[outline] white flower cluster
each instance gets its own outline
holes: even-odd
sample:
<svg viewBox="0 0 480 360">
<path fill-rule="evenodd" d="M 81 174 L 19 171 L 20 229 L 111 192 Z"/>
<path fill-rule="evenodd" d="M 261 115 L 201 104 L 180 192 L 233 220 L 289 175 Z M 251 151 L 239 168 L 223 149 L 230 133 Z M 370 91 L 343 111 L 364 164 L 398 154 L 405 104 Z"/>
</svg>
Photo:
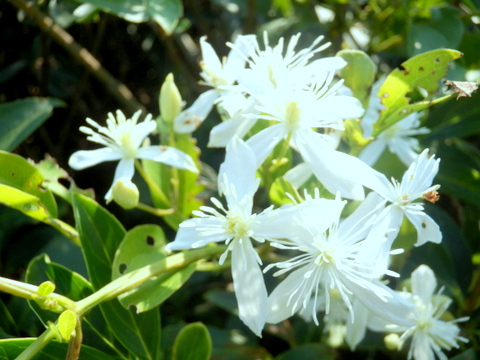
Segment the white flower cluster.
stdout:
<svg viewBox="0 0 480 360">
<path fill-rule="evenodd" d="M 353 349 L 360 343 L 367 329 L 403 333 L 398 340 L 398 348 L 409 336 L 413 338 L 409 356 L 419 360 L 445 357 L 440 350 L 458 346 L 457 341 L 464 341 L 455 322 L 441 320 L 449 301 L 438 302 L 433 295 L 436 285 L 435 277 L 428 267 L 422 266 L 412 274 L 412 293 L 398 292 L 385 285 L 384 276 L 399 276 L 389 269 L 390 256 L 402 252 L 391 248 L 405 217 L 417 230 L 416 247 L 428 242 L 441 243 L 442 236 L 439 226 L 424 211 L 422 200 L 436 202 L 438 185 L 432 185 L 440 160 L 428 155 L 428 148 L 418 155 L 419 143 L 409 136 L 428 132 L 419 128 L 418 116 L 403 120 L 371 142 L 359 159 L 337 150 L 339 135 L 344 129 L 344 120 L 361 118 L 365 111 L 356 98 L 338 93 L 343 81 L 334 82 L 335 73 L 347 64 L 341 57 L 331 57 L 314 60 L 315 55 L 329 46 L 319 37 L 307 48 L 296 50 L 301 34 L 296 35 L 286 44 L 282 38 L 276 46 L 271 46 L 265 33 L 263 49 L 255 36 L 238 36 L 228 56 L 221 61 L 205 38 L 201 38 L 203 83 L 211 88 L 174 119 L 175 132 L 194 132 L 216 105 L 227 118 L 210 132 L 209 147 L 226 147 L 226 157 L 219 170 L 218 179 L 219 194 L 225 198 L 226 206 L 215 198 L 211 199 L 212 206 L 204 206 L 194 213 L 195 217 L 181 223 L 175 239 L 165 247 L 170 250 L 197 248 L 212 243 L 225 243 L 229 246 L 220 259 L 221 264 L 231 255 L 232 272 L 240 319 L 259 337 L 265 325 L 279 323 L 297 313 L 319 324 L 318 313 L 323 314 L 323 321 L 334 345 L 345 341 Z M 120 112 L 116 119 L 109 114 L 108 129 L 91 120 L 87 122 L 99 132 L 82 126 L 89 139 L 106 147 L 92 151 L 79 151 L 71 156 L 70 165 L 78 170 L 107 160 L 120 160 L 114 180 L 133 177 L 135 158 L 155 160 L 196 172 L 196 167 L 188 156 L 172 148 L 140 145 L 156 125 L 150 118 L 137 125 L 138 114 L 127 120 Z M 326 199 L 306 194 L 303 202 L 283 206 L 275 209 L 271 206 L 258 213 L 254 211 L 254 196 L 261 180 L 255 176 L 257 171 L 279 143 L 298 152 L 304 162 L 284 176 L 297 187 L 313 174 L 336 199 Z M 387 146 L 409 166 L 401 181 L 388 179 L 370 166 Z M 255 248 L 256 244 L 266 242 L 292 256 L 262 268 L 263 263 Z M 283 279 L 269 295 L 266 289 L 263 274 L 272 269 L 272 275 Z M 362 201 L 356 210 L 346 217 L 342 217 L 346 199 Z M 372 102 L 373 109 L 367 110 L 363 126 L 370 129 L 379 105 Z M 264 122 L 258 132 L 251 131 L 258 120 Z M 105 198 L 111 200 L 111 189 Z M 365 198 L 365 187 L 370 191 Z"/>
</svg>

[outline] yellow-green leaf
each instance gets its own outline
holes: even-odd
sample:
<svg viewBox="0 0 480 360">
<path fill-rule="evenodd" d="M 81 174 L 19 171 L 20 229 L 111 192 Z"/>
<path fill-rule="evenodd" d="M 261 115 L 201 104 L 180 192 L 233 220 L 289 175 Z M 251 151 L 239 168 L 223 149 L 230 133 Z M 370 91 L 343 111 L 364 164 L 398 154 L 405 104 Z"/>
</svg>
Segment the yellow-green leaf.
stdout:
<svg viewBox="0 0 480 360">
<path fill-rule="evenodd" d="M 67 310 L 60 314 L 60 315 L 58 319 L 58 323 L 57 327 L 60 334 L 62 338 L 63 339 L 67 341 L 69 340 L 74 332 L 75 328 L 77 324 L 77 317 L 75 313 L 71 310 Z"/>
</svg>

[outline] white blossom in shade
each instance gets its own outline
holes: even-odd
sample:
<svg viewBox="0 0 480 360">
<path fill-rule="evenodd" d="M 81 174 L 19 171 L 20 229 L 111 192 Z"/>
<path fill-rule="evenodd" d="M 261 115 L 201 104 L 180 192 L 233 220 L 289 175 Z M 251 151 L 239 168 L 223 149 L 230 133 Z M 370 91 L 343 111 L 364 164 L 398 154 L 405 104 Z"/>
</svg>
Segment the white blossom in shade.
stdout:
<svg viewBox="0 0 480 360">
<path fill-rule="evenodd" d="M 227 207 L 223 206 L 219 200 L 212 198 L 212 203 L 217 207 L 202 206 L 199 211 L 193 212 L 197 217 L 182 222 L 176 236 L 175 240 L 167 245 L 165 249 L 178 250 L 201 247 L 213 242 L 224 242 L 229 246 L 220 258 L 220 264 L 224 263 L 227 256 L 231 252 L 232 273 L 236 297 L 239 309 L 239 317 L 256 335 L 260 336 L 265 322 L 267 311 L 267 294 L 262 272 L 260 268 L 262 261 L 254 249 L 252 242 L 262 243 L 266 240 L 275 240 L 279 237 L 287 236 L 292 233 L 291 207 L 287 210 L 269 208 L 258 214 L 252 213 L 253 203 L 253 197 L 259 185 L 259 178 L 254 177 L 257 169 L 255 155 L 251 148 L 236 136 L 227 146 L 225 162 L 221 165 L 218 180 L 219 193 L 225 196 Z"/>
<path fill-rule="evenodd" d="M 141 111 L 137 111 L 131 118 L 127 119 L 121 111 L 117 109 L 116 116 L 109 112 L 106 127 L 100 125 L 90 118 L 85 119 L 92 128 L 81 126 L 80 131 L 88 135 L 87 139 L 105 147 L 94 150 L 83 150 L 73 153 L 69 159 L 69 166 L 76 170 L 84 169 L 106 161 L 119 161 L 114 176 L 113 185 L 120 179 L 131 180 L 135 172 L 134 159 L 146 159 L 159 162 L 182 169 L 198 172 L 196 165 L 190 156 L 175 148 L 164 146 L 142 146 L 143 142 L 151 132 L 156 129 L 156 123 L 150 114 L 146 116 L 143 122 L 138 122 Z M 107 202 L 112 201 L 112 186 L 104 196 Z"/>
<path fill-rule="evenodd" d="M 266 271 L 274 267 L 278 269 L 273 276 L 290 273 L 274 290 L 269 297 L 269 314 L 266 322 L 278 323 L 298 312 L 309 311 L 312 319 L 318 325 L 317 314 L 318 304 L 324 304 L 325 314 L 329 316 L 332 306 L 332 294 L 341 299 L 350 316 L 349 321 L 354 322 L 355 318 L 352 300 L 357 298 L 367 309 L 384 318 L 402 322 L 405 315 L 413 307 L 377 279 L 385 275 L 398 275 L 388 270 L 388 261 L 391 245 L 386 236 L 388 230 L 388 219 L 377 217 L 379 210 L 376 203 L 368 198 L 347 218 L 340 223 L 340 215 L 345 203 L 339 200 L 325 200 L 323 211 L 317 211 L 317 217 L 302 212 L 295 220 L 303 226 L 303 231 L 297 231 L 297 237 L 286 240 L 276 241 L 271 244 L 283 249 L 297 250 L 299 254 L 288 260 L 267 266 Z M 329 213 L 328 221 L 324 221 L 323 215 Z"/>
<path fill-rule="evenodd" d="M 408 167 L 417 157 L 420 147 L 418 139 L 411 137 L 417 135 L 426 134 L 431 131 L 425 127 L 420 127 L 420 119 L 421 114 L 416 112 L 411 114 L 393 125 L 381 133 L 370 143 L 362 150 L 358 157 L 363 161 L 370 165 L 374 165 L 386 148 L 392 153 L 397 155 L 400 160 Z"/>
<path fill-rule="evenodd" d="M 442 289 L 436 294 L 434 293 L 437 286 L 437 282 L 433 272 L 427 265 L 421 265 L 412 273 L 411 280 L 411 293 L 406 291 L 398 293 L 414 306 L 414 311 L 410 313 L 406 317 L 410 324 L 402 326 L 395 324 L 380 326 L 381 322 L 377 319 L 371 322 L 377 327 L 373 330 L 384 330 L 401 334 L 398 344 L 399 351 L 410 337 L 411 343 L 407 359 L 424 360 L 435 360 L 436 356 L 441 360 L 447 360 L 447 356 L 441 351 L 459 347 L 458 342 L 468 342 L 468 340 L 460 335 L 460 330 L 457 324 L 459 322 L 467 321 L 469 317 L 465 317 L 454 320 L 448 321 L 443 320 L 442 318 L 451 303 L 451 299 L 441 294 Z"/>
<path fill-rule="evenodd" d="M 401 183 L 392 178 L 391 182 L 382 174 L 378 176 L 380 181 L 371 188 L 379 194 L 378 202 L 390 203 L 384 211 L 391 221 L 390 226 L 398 231 L 405 216 L 410 221 L 417 231 L 417 240 L 415 245 L 419 246 L 429 241 L 435 243 L 440 243 L 442 239 L 442 234 L 438 225 L 431 217 L 424 212 L 424 207 L 421 200 L 425 200 L 434 203 L 440 198 L 436 190 L 439 189 L 440 185 L 432 185 L 433 180 L 438 171 L 440 160 L 428 155 L 428 149 L 425 149 L 410 166 L 404 174 Z M 396 237 L 396 233 L 391 235 Z"/>
<path fill-rule="evenodd" d="M 200 44 L 202 55 L 202 60 L 200 63 L 201 71 L 200 75 L 202 78 L 201 84 L 212 88 L 200 95 L 192 105 L 177 116 L 174 121 L 174 128 L 176 132 L 183 133 L 191 133 L 203 122 L 210 112 L 215 103 L 228 102 L 229 111 L 234 111 L 233 107 L 238 107 L 239 97 L 243 96 L 237 87 L 232 86 L 236 81 L 238 76 L 245 66 L 244 52 L 248 52 L 256 36 L 252 35 L 246 35 L 244 36 L 238 36 L 231 51 L 229 53 L 227 57 L 220 59 L 213 48 L 206 40 L 206 36 L 201 37 Z"/>
</svg>

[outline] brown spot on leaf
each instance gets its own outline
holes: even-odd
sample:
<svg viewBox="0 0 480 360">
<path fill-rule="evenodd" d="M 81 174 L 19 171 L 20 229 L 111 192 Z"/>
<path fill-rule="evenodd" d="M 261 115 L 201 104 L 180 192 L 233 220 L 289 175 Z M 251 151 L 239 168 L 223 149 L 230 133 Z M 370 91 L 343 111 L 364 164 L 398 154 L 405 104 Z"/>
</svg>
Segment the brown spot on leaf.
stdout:
<svg viewBox="0 0 480 360">
<path fill-rule="evenodd" d="M 419 67 L 419 71 L 424 71 L 424 68 L 423 67 Z"/>
<path fill-rule="evenodd" d="M 436 63 L 440 63 L 442 61 L 438 58 L 436 58 L 435 61 Z"/>
</svg>

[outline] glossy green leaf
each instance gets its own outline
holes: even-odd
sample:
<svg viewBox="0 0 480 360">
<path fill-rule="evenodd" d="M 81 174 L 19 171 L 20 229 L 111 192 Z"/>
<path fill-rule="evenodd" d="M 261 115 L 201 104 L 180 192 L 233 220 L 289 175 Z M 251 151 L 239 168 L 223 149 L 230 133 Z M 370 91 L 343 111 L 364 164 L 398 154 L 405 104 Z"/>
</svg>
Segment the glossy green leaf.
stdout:
<svg viewBox="0 0 480 360">
<path fill-rule="evenodd" d="M 164 29 L 167 34 L 171 34 L 175 28 L 179 19 L 183 13 L 183 7 L 180 0 L 82 0 L 82 2 L 91 4 L 102 9 L 103 10 L 125 19 L 125 20 L 138 23 L 145 22 L 151 19 L 155 21 Z"/>
<path fill-rule="evenodd" d="M 112 270 L 112 280 L 132 271 L 158 261 L 166 257 L 167 255 L 163 248 L 165 244 L 165 237 L 161 228 L 155 225 L 140 225 L 129 231 L 120 245 L 114 259 Z M 150 279 L 137 288 L 120 296 L 119 299 L 122 305 L 126 308 L 132 306 L 136 307 L 136 311 L 139 313 L 145 312 L 158 306 L 176 291 L 188 280 L 195 270 L 196 264 L 194 263 L 184 268 L 169 271 L 165 273 Z"/>
<path fill-rule="evenodd" d="M 469 349 L 456 356 L 453 357 L 449 360 L 476 360 L 479 358 L 478 355 L 478 351 L 474 348 L 473 347 Z"/>
<path fill-rule="evenodd" d="M 96 291 L 111 281 L 111 271 L 116 251 L 125 235 L 125 230 L 115 217 L 93 200 L 79 194 L 73 194 L 73 203 L 75 219 L 79 233 L 90 279 Z M 110 328 L 122 345 L 140 359 L 158 359 L 160 355 L 160 319 L 159 312 L 155 310 L 136 315 L 132 310 L 125 310 L 118 301 L 114 300 L 99 305 L 101 310 Z"/>
<path fill-rule="evenodd" d="M 38 128 L 46 119 L 51 116 L 53 108 L 66 105 L 61 100 L 52 98 L 28 98 L 2 104 L 0 106 L 0 150 L 12 151 Z"/>
<path fill-rule="evenodd" d="M 377 71 L 376 65 L 368 55 L 364 51 L 348 49 L 339 51 L 336 56 L 343 58 L 348 63 L 339 73 L 344 80 L 345 85 L 349 87 L 352 91 L 354 96 L 361 101 L 364 106 L 367 105 L 370 89 L 375 79 L 375 75 Z"/>
<path fill-rule="evenodd" d="M 27 194 L 22 196 L 19 192 L 15 192 L 15 195 L 8 195 L 9 200 L 5 200 L 4 196 L 0 196 L 0 201 L 6 205 L 13 207 L 31 216 L 43 221 L 46 218 L 50 217 L 54 218 L 57 217 L 57 207 L 52 193 L 44 188 L 43 183 L 44 179 L 41 173 L 29 162 L 22 157 L 18 155 L 2 151 L 0 151 L 0 162 L 2 165 L 0 168 L 0 184 L 15 188 Z M 17 195 L 19 198 L 18 202 L 14 202 Z M 34 198 L 38 199 L 36 204 Z M 2 195 L 8 196 L 4 192 Z M 8 201 L 12 201 L 10 206 Z M 26 205 L 31 203 L 31 206 Z"/>
<path fill-rule="evenodd" d="M 193 323 L 186 326 L 181 330 L 176 339 L 174 344 L 173 351 L 172 360 L 206 360 L 210 359 L 212 347 L 212 341 L 208 329 L 202 323 L 199 322 Z"/>
<path fill-rule="evenodd" d="M 417 103 L 411 103 L 408 94 L 412 93 L 419 86 L 430 94 L 437 92 L 439 88 L 439 80 L 445 77 L 450 62 L 459 58 L 462 54 L 455 50 L 442 49 L 432 51 L 418 55 L 402 63 L 400 67 L 394 70 L 389 74 L 378 93 L 378 97 L 382 99 L 382 104 L 386 107 L 381 112 L 380 118 L 374 125 L 374 137 L 400 120 L 413 112 L 422 110 L 435 103 L 448 99 L 451 96 L 447 96 L 430 101 L 424 100 Z"/>
<path fill-rule="evenodd" d="M 26 339 L 10 339 L 0 340 L 0 360 L 15 360 L 28 346 L 32 344 L 35 339 L 28 338 Z M 47 346 L 37 353 L 33 360 L 64 360 L 67 353 L 68 343 L 59 343 L 55 341 L 51 341 Z M 81 345 L 80 359 L 90 359 L 113 360 L 118 359 L 98 350 L 88 346 Z"/>
</svg>

